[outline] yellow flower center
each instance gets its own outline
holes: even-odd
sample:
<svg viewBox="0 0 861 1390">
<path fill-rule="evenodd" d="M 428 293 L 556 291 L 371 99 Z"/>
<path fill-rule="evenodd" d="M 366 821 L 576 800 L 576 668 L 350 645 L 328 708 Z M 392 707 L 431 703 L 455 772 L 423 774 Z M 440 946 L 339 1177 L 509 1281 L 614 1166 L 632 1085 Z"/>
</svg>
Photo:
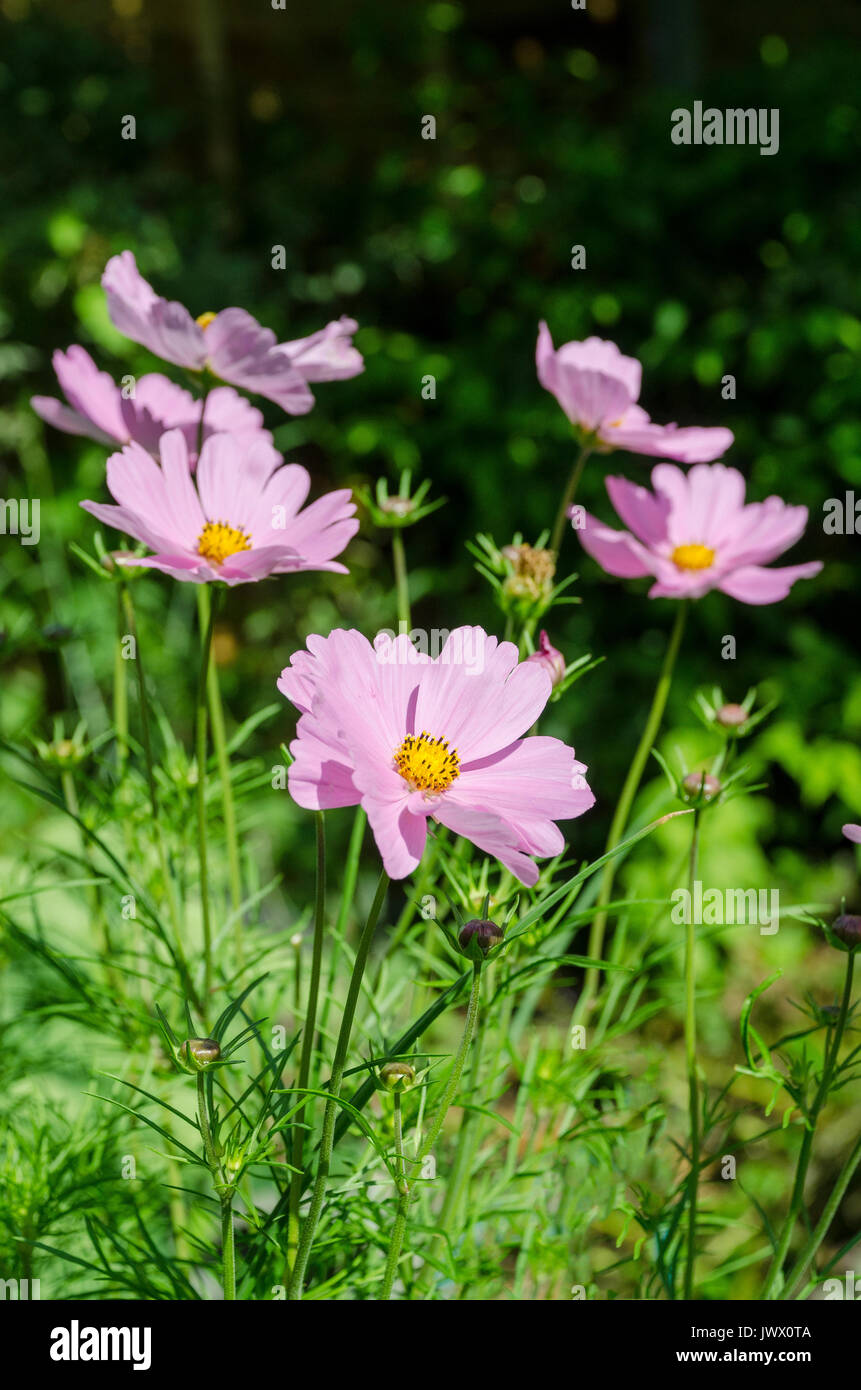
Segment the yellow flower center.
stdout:
<svg viewBox="0 0 861 1390">
<path fill-rule="evenodd" d="M 703 544 L 686 544 L 675 548 L 671 557 L 675 565 L 682 570 L 701 570 L 709 568 L 713 564 L 715 557 L 715 551 Z"/>
<path fill-rule="evenodd" d="M 220 565 L 230 556 L 238 552 L 251 549 L 251 538 L 246 533 L 223 522 L 210 522 L 205 524 L 198 541 L 198 553 L 213 564 Z"/>
<path fill-rule="evenodd" d="M 460 774 L 459 758 L 456 749 L 450 749 L 446 739 L 434 738 L 424 730 L 419 736 L 407 735 L 394 755 L 395 768 L 413 790 L 427 791 L 438 793 L 446 790 Z"/>
<path fill-rule="evenodd" d="M 204 330 L 214 321 L 217 315 L 214 311 L 208 311 L 198 316 L 195 322 Z"/>
</svg>

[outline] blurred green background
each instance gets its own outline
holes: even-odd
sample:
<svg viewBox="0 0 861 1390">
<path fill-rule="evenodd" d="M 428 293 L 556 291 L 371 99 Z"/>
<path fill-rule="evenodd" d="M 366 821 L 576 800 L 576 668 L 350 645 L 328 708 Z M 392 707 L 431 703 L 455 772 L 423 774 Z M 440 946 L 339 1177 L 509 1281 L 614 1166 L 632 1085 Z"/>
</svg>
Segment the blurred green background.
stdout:
<svg viewBox="0 0 861 1390">
<path fill-rule="evenodd" d="M 558 0 L 290 5 L 283 11 L 238 0 L 77 0 L 76 5 L 0 0 L 2 224 L 0 230 L 1 495 L 42 499 L 42 543 L 30 548 L 2 539 L 2 736 L 19 740 L 50 733 L 50 716 L 82 710 L 94 735 L 106 727 L 114 635 L 114 593 L 69 555 L 68 541 L 90 545 L 94 522 L 77 506 L 82 497 L 104 498 L 104 449 L 48 430 L 28 410 L 31 393 L 55 393 L 50 351 L 79 341 L 114 375 L 156 365 L 109 326 L 98 280 L 108 255 L 130 246 L 158 291 L 200 312 L 239 303 L 284 337 L 298 337 L 343 312 L 358 318 L 367 371 L 351 382 L 320 386 L 313 414 L 293 421 L 262 403 L 280 448 L 312 470 L 316 491 L 411 469 L 450 504 L 406 535 L 417 626 L 503 625 L 464 545 L 476 530 L 533 540 L 552 520 L 574 453 L 566 418 L 534 377 L 537 321 L 546 318 L 557 343 L 597 332 L 644 362 L 643 404 L 655 419 L 732 427 L 737 442 L 726 459 L 744 472 L 754 501 L 774 492 L 811 508 L 809 531 L 787 560 L 824 559 L 824 573 L 778 606 L 754 610 L 713 594 L 694 608 L 667 724 L 664 752 L 699 759 L 713 746 L 688 711 L 696 687 L 719 682 L 734 700 L 755 683 L 780 704 L 753 745 L 768 791 L 715 815 L 703 855 L 706 883 L 779 887 L 785 902 L 858 902 L 855 852 L 839 836 L 843 820 L 861 820 L 861 655 L 857 638 L 859 536 L 823 534 L 823 503 L 861 486 L 861 8 L 836 0 L 806 6 L 726 0 L 589 0 L 586 14 Z M 550 635 L 570 660 L 588 650 L 607 659 L 552 710 L 545 727 L 570 739 L 588 766 L 600 806 L 573 829 L 576 853 L 599 854 L 657 672 L 672 606 L 602 575 L 569 536 L 560 568 L 578 567 L 580 605 L 551 614 Z M 309 631 L 394 625 L 389 542 L 367 519 L 348 555 L 351 577 L 303 576 L 234 590 L 219 635 L 219 660 L 232 725 L 271 701 L 278 672 Z M 834 960 L 805 927 L 789 925 L 776 938 L 749 936 L 711 951 L 717 1007 L 704 1019 L 705 1048 L 733 1061 L 739 999 L 778 963 L 793 970 L 793 986 L 837 987 Z M 192 588 L 155 577 L 134 586 L 150 673 L 175 732 L 189 739 L 195 635 Z M 770 158 L 749 147 L 677 147 L 670 142 L 670 111 L 699 99 L 707 105 L 780 108 L 780 153 Z M 279 912 L 308 901 L 313 851 L 307 819 L 283 797 L 283 815 L 248 809 L 256 851 L 286 874 Z M 626 888 L 664 893 L 684 840 L 668 829 L 626 870 Z M 2 822 L 21 842 L 39 830 L 38 809 L 6 788 Z M 254 736 L 261 769 L 273 764 L 293 722 L 286 707 Z M 601 459 L 591 461 L 579 499 L 609 520 Z M 646 481 L 650 461 L 618 454 L 611 469 Z M 571 245 L 586 246 L 587 269 L 570 269 Z M 721 660 L 723 635 L 737 637 L 737 660 Z M 737 399 L 722 400 L 721 378 L 735 375 Z M 271 269 L 274 245 L 285 246 L 288 270 Z M 421 378 L 436 376 L 436 400 L 422 400 Z M 436 140 L 420 138 L 425 114 L 436 116 Z M 120 138 L 125 115 L 136 117 L 136 140 Z"/>
</svg>

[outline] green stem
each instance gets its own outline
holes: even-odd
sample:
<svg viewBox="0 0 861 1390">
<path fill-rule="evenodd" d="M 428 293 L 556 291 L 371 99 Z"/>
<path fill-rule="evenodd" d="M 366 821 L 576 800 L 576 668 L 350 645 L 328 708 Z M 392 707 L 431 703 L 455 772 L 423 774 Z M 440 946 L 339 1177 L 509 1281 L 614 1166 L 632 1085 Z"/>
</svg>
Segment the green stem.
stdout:
<svg viewBox="0 0 861 1390">
<path fill-rule="evenodd" d="M 353 906 L 360 859 L 367 819 L 366 813 L 361 806 L 356 806 L 342 881 L 342 887 L 333 948 L 330 954 L 327 984 L 320 1021 L 321 1039 L 327 1029 L 330 1006 L 334 993 L 334 987 L 347 929 L 350 911 Z"/>
<path fill-rule="evenodd" d="M 479 1129 L 477 1113 L 471 1109 L 465 1109 L 462 1114 L 452 1169 L 438 1223 L 439 1229 L 445 1232 L 456 1222 L 463 1191 L 472 1169 Z M 476 1095 L 479 1088 L 483 1045 L 486 1029 L 477 1031 L 470 1067 L 470 1090 Z M 503 1005 L 500 1032 L 503 1038 L 507 1036 Z M 510 1005 L 512 997 L 509 993 L 504 1003 Z M 491 984 L 490 993 L 494 992 Z"/>
<path fill-rule="evenodd" d="M 660 726 L 670 689 L 675 665 L 683 634 L 688 605 L 688 600 L 682 600 L 679 604 L 647 721 L 626 778 L 613 818 L 604 850 L 605 854 L 616 848 L 623 837 L 644 770 Z M 591 925 L 587 953 L 590 958 L 601 959 L 607 919 L 606 907 L 611 900 L 617 860 L 613 858 L 602 871 L 595 915 Z M 574 1022 L 579 1022 L 588 1016 L 593 1005 L 598 979 L 598 969 L 589 969 L 586 974 L 583 989 L 574 1012 Z"/>
<path fill-rule="evenodd" d="M 826 1235 L 852 1178 L 861 1161 L 861 1137 L 859 1137 L 836 1182 L 816 1227 L 809 1237 L 807 1242 L 787 1279 L 781 1299 L 790 1300 L 803 1280 L 809 1265 Z"/>
<path fill-rule="evenodd" d="M 696 1231 L 698 1188 L 700 1161 L 700 1131 L 699 1090 L 697 1068 L 695 944 L 696 936 L 693 910 L 690 906 L 687 915 L 685 946 L 685 1048 L 689 1095 L 689 1117 L 691 1164 L 688 1182 L 688 1235 L 684 1279 L 684 1298 L 689 1301 L 693 1296 L 693 1282 L 696 1251 Z M 700 813 L 697 809 L 694 814 L 689 866 L 689 905 L 694 902 L 700 825 Z"/>
<path fill-rule="evenodd" d="M 565 531 L 568 509 L 573 503 L 586 462 L 592 451 L 591 445 L 583 445 L 569 477 L 565 492 L 559 506 L 550 539 L 549 548 L 558 555 Z"/>
<path fill-rule="evenodd" d="M 308 1214 L 304 1223 L 288 1292 L 288 1299 L 301 1300 L 305 1274 L 326 1193 L 333 1145 L 336 1115 L 356 1009 L 370 946 L 388 886 L 388 876 L 382 872 L 371 908 L 358 945 L 335 1051 L 321 1136 L 316 1178 Z"/>
<path fill-rule="evenodd" d="M 840 1011 L 830 1044 L 826 1043 L 822 1075 L 810 1113 L 807 1118 L 796 1168 L 795 1178 L 788 1212 L 768 1274 L 763 1299 L 768 1301 L 777 1299 L 783 1264 L 789 1248 L 797 1217 L 803 1202 L 804 1188 L 819 1116 L 828 1096 L 838 1055 L 850 1009 L 854 967 L 854 952 L 849 952 Z"/>
<path fill-rule="evenodd" d="M 117 783 L 122 781 L 125 773 L 128 756 L 128 703 L 127 662 L 123 655 L 124 621 L 122 586 L 119 586 L 117 596 L 117 631 L 114 661 L 113 684 L 113 707 L 117 754 Z"/>
<path fill-rule="evenodd" d="M 411 1194 L 425 1157 L 432 1151 L 442 1129 L 448 1111 L 456 1095 L 477 1022 L 480 990 L 481 962 L 477 960 L 473 967 L 473 978 L 463 1035 L 435 1116 L 428 1133 L 413 1162 L 414 1176 L 400 1195 L 391 1237 L 380 1300 L 390 1299 L 406 1228 Z"/>
<path fill-rule="evenodd" d="M 233 1189 L 226 1181 L 216 1150 L 209 1121 L 204 1073 L 199 1070 L 196 1077 L 198 1120 L 204 1147 L 205 1156 L 215 1191 L 219 1199 L 221 1207 L 222 1254 L 224 1300 L 235 1301 L 235 1251 L 232 1209 Z"/>
<path fill-rule="evenodd" d="M 222 1235 L 223 1284 L 225 1301 L 234 1301 L 236 1296 L 235 1289 L 235 1250 L 232 1199 L 224 1199 L 221 1205 Z"/>
<path fill-rule="evenodd" d="M 394 1108 L 393 1119 L 398 1192 L 402 1194 L 408 1194 L 408 1187 L 406 1173 L 406 1165 L 403 1140 L 403 1121 L 401 1099 L 401 1093 L 396 1089 L 393 1096 Z"/>
<path fill-rule="evenodd" d="M 200 1008 L 200 1002 L 184 952 L 182 926 L 173 877 L 163 834 L 155 776 L 150 727 L 149 701 L 133 602 L 128 586 L 120 584 L 121 600 L 128 632 L 134 639 L 134 660 L 137 680 L 142 739 L 152 822 L 154 829 L 156 844 L 174 936 L 174 949 L 184 989 L 190 1001 Z"/>
<path fill-rule="evenodd" d="M 317 812 L 315 816 L 316 826 L 316 886 L 314 932 L 310 982 L 303 1028 L 302 1046 L 297 1084 L 300 1094 L 307 1090 L 310 1078 L 320 981 L 325 923 L 325 826 L 323 812 Z M 304 1142 L 306 1125 L 304 1111 L 300 1110 L 294 1120 L 292 1150 L 292 1165 L 288 1225 L 288 1275 L 294 1264 L 299 1242 L 299 1212 L 303 1183 Z"/>
<path fill-rule="evenodd" d="M 90 912 L 94 923 L 99 922 L 107 978 L 115 990 L 124 993 L 122 986 L 112 967 L 113 947 L 107 918 L 98 888 L 93 885 L 87 891 Z M 66 769 L 61 772 L 61 785 L 66 806 L 70 814 L 77 820 L 82 819 L 73 775 L 70 770 Z M 82 830 L 80 835 L 81 843 L 81 852 L 91 874 L 95 876 L 96 872 L 87 836 Z"/>
<path fill-rule="evenodd" d="M 394 528 L 392 532 L 392 546 L 394 569 L 396 582 L 397 610 L 399 625 L 402 631 L 410 632 L 411 626 L 411 615 L 405 550 L 401 528 Z"/>
<path fill-rule="evenodd" d="M 208 623 L 200 628 L 201 644 L 200 665 L 196 701 L 197 819 L 199 871 L 204 951 L 204 997 L 208 1005 L 212 984 L 213 963 L 212 958 L 212 932 L 209 893 L 207 853 L 206 800 L 207 718 L 207 680 L 217 602 L 209 604 Z"/>
<path fill-rule="evenodd" d="M 234 801 L 226 739 L 224 715 L 218 671 L 211 652 L 207 675 L 207 692 L 212 740 L 218 766 L 222 797 L 223 816 L 228 855 L 228 867 L 232 913 L 234 917 L 237 970 L 242 971 L 244 952 L 243 923 L 241 911 L 242 901 L 241 870 Z M 198 595 L 200 628 L 205 631 L 209 618 L 210 597 L 206 585 L 198 585 Z"/>
</svg>

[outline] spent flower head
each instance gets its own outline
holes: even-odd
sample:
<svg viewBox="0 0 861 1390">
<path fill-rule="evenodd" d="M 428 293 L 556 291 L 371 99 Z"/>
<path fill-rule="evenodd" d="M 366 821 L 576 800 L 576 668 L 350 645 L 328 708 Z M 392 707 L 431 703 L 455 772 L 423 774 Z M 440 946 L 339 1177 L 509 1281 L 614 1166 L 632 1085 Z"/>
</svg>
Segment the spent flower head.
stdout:
<svg viewBox="0 0 861 1390">
<path fill-rule="evenodd" d="M 411 488 L 411 472 L 405 469 L 401 475 L 397 493 L 389 493 L 388 480 L 384 477 L 378 478 L 373 495 L 367 487 L 357 487 L 353 492 L 368 512 L 375 525 L 381 528 L 398 530 L 411 526 L 429 516 L 445 504 L 446 498 L 438 498 L 431 502 L 425 501 L 431 486 L 430 479 L 425 479 L 412 493 Z"/>
</svg>

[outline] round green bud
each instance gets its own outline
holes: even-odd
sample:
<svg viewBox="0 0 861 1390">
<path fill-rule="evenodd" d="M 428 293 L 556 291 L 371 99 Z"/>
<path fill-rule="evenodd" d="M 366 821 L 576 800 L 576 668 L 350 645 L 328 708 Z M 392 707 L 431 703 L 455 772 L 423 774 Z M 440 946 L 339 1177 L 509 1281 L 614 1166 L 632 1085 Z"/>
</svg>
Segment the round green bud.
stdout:
<svg viewBox="0 0 861 1390">
<path fill-rule="evenodd" d="M 210 1038 L 189 1038 L 182 1043 L 179 1050 L 180 1059 L 198 1070 L 217 1060 L 221 1054 L 220 1044 L 217 1040 Z"/>
<path fill-rule="evenodd" d="M 415 1083 L 416 1073 L 414 1068 L 408 1063 L 396 1061 L 385 1064 L 380 1070 L 380 1078 L 384 1086 L 390 1090 L 407 1090 Z"/>
</svg>

